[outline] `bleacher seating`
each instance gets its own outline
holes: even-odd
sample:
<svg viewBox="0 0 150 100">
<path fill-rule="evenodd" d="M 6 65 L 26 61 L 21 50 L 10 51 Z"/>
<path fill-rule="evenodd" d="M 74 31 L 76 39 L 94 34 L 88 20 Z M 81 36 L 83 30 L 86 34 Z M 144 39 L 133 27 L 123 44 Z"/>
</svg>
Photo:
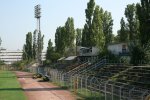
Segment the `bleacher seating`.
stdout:
<svg viewBox="0 0 150 100">
<path fill-rule="evenodd" d="M 150 67 L 135 67 L 128 69 L 128 70 L 123 72 L 117 76 L 115 77 L 115 81 L 118 82 L 124 83 L 140 87 L 148 89 L 146 88 L 149 88 L 150 90 Z"/>
</svg>

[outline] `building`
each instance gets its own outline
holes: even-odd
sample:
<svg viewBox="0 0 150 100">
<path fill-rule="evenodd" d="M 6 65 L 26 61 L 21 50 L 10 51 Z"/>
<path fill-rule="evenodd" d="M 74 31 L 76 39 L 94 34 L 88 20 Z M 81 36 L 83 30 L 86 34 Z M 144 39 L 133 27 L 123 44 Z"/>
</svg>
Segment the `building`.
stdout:
<svg viewBox="0 0 150 100">
<path fill-rule="evenodd" d="M 114 44 L 109 44 L 107 48 L 109 52 L 110 51 L 112 54 L 117 55 L 124 56 L 129 54 L 129 50 L 128 45 L 127 43 L 112 43 Z"/>
<path fill-rule="evenodd" d="M 11 64 L 18 61 L 22 60 L 22 52 L 23 54 L 22 50 L 12 50 L 0 49 L 0 59 L 2 62 L 3 60 L 5 64 Z M 42 52 L 42 60 L 45 60 L 45 56 L 46 52 Z"/>
<path fill-rule="evenodd" d="M 11 50 L 1 49 L 0 52 L 0 59 L 2 62 L 3 60 L 5 64 L 11 64 L 17 61 L 23 60 L 22 59 L 22 51 L 18 50 Z"/>
<path fill-rule="evenodd" d="M 99 51 L 100 50 L 96 47 L 83 47 L 79 46 L 78 48 L 77 46 L 77 53 L 80 60 L 81 61 L 91 61 L 92 62 L 98 59 Z"/>
</svg>

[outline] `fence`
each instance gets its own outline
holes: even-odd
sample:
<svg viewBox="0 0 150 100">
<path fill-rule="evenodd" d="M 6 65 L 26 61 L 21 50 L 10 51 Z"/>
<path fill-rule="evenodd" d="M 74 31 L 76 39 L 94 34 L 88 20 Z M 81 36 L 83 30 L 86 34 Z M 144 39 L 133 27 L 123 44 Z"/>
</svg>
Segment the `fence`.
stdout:
<svg viewBox="0 0 150 100">
<path fill-rule="evenodd" d="M 107 81 L 101 79 L 96 77 L 92 76 L 77 74 L 72 74 L 63 72 L 55 69 L 51 69 L 47 67 L 34 67 L 30 68 L 30 71 L 34 73 L 40 73 L 40 74 L 49 76 L 51 81 L 55 83 L 56 83 L 61 86 L 66 87 L 72 91 L 73 91 L 82 95 L 92 97 L 92 99 L 90 100 L 145 100 L 145 99 L 150 93 L 150 91 L 147 89 L 138 88 L 134 86 L 117 82 Z"/>
<path fill-rule="evenodd" d="M 7 71 L 12 70 L 18 70 L 18 68 L 17 67 L 13 67 L 9 65 L 0 65 L 0 70 L 9 70 Z"/>
</svg>

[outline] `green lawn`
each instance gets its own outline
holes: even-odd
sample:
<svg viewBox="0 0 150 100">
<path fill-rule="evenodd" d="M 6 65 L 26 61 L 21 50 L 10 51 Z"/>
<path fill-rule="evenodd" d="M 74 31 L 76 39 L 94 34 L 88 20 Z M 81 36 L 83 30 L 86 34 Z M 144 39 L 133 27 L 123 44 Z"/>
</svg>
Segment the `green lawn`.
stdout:
<svg viewBox="0 0 150 100">
<path fill-rule="evenodd" d="M 0 71 L 0 100 L 26 100 L 26 97 L 22 89 L 21 88 L 21 87 L 18 81 L 17 80 L 17 79 L 14 73 L 13 73 L 9 71 Z"/>
</svg>

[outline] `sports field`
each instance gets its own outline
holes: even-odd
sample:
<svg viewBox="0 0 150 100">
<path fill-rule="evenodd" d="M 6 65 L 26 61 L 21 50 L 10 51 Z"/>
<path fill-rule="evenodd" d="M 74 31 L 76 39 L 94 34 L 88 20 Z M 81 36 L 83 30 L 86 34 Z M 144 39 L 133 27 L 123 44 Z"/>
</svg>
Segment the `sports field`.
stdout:
<svg viewBox="0 0 150 100">
<path fill-rule="evenodd" d="M 26 97 L 18 81 L 17 80 L 17 79 L 14 73 L 9 71 L 0 71 L 0 100 L 26 100 Z"/>
</svg>

